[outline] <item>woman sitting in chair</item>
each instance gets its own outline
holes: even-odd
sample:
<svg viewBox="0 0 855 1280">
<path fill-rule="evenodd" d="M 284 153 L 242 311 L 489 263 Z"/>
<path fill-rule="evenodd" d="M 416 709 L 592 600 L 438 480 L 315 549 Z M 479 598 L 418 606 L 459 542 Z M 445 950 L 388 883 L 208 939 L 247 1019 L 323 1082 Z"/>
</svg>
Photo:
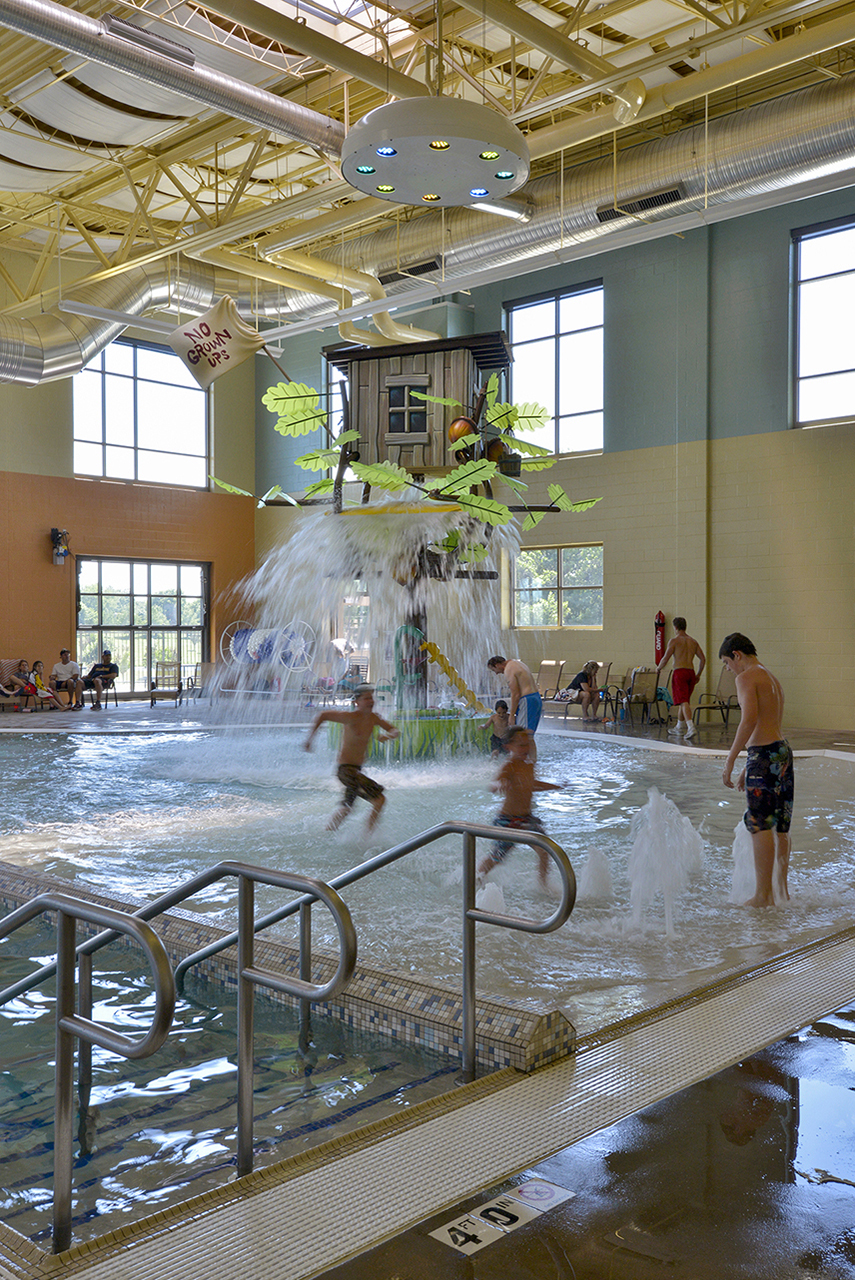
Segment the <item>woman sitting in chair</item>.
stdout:
<svg viewBox="0 0 855 1280">
<path fill-rule="evenodd" d="M 599 663 L 595 661 L 589 661 L 584 667 L 571 681 L 565 690 L 563 696 L 567 701 L 580 703 L 582 713 L 582 719 L 593 723 L 599 721 L 596 711 L 601 695 L 597 685 L 597 675 L 599 668 Z"/>
</svg>

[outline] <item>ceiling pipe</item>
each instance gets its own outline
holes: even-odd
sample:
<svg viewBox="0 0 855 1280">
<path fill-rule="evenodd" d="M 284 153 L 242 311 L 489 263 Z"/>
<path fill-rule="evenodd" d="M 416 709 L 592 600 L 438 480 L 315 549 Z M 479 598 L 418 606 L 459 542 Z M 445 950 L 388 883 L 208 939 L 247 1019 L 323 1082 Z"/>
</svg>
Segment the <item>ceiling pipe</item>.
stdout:
<svg viewBox="0 0 855 1280">
<path fill-rule="evenodd" d="M 313 58 L 391 96 L 403 98 L 429 95 L 429 89 L 424 83 L 400 72 L 387 64 L 376 61 L 313 29 L 308 22 L 299 22 L 254 0 L 205 0 L 204 8 L 257 33 L 265 35 L 291 49 Z"/>
<path fill-rule="evenodd" d="M 224 268 L 239 275 L 262 280 L 282 288 L 306 290 L 312 294 L 333 300 L 340 311 L 352 306 L 352 294 L 343 288 L 336 288 L 322 280 L 264 262 L 251 262 L 237 254 L 221 248 L 196 248 L 187 250 L 189 256 L 215 266 Z M 344 321 L 339 324 L 339 333 L 344 340 L 363 345 L 374 346 L 385 345 L 387 340 L 382 334 L 358 328 L 350 321 Z"/>
<path fill-rule="evenodd" d="M 818 26 L 813 26 L 770 45 L 763 45 L 717 66 L 695 72 L 648 91 L 644 102 L 636 114 L 635 122 L 640 123 L 653 119 L 681 106 L 762 75 L 770 73 L 844 44 L 855 43 L 855 23 L 849 14 Z M 532 160 L 542 158 L 561 150 L 593 141 L 614 131 L 614 110 L 610 107 L 604 107 L 565 122 L 534 131 L 526 135 Z"/>
<path fill-rule="evenodd" d="M 49 0 L 0 0 L 0 25 L 58 48 L 123 72 L 137 79 L 169 89 L 209 108 L 337 156 L 341 150 L 345 134 L 345 126 L 339 121 L 206 67 L 189 66 L 166 55 L 142 48 L 121 37 L 109 33 L 104 23 Z"/>
<path fill-rule="evenodd" d="M 326 261 L 306 254 L 293 251 L 281 250 L 272 255 L 277 262 L 281 262 L 299 271 L 303 271 L 315 277 L 319 276 L 330 284 L 337 284 L 363 291 L 372 300 L 386 299 L 386 291 L 376 276 L 345 266 L 340 263 Z M 403 326 L 394 321 L 388 313 L 380 311 L 372 315 L 373 323 L 385 338 L 396 343 L 410 343 L 436 339 L 436 333 L 407 325 Z"/>
<path fill-rule="evenodd" d="M 630 231 L 638 241 L 660 234 L 670 221 L 683 230 L 732 202 L 756 199 L 768 206 L 770 193 L 813 180 L 827 187 L 834 173 L 850 172 L 855 148 L 855 75 L 851 74 L 711 122 L 706 136 L 700 126 L 619 153 L 616 172 L 610 160 L 591 162 L 565 171 L 563 193 L 556 173 L 530 183 L 525 192 L 536 209 L 530 224 L 500 223 L 468 209 L 446 211 L 445 236 L 439 219 L 430 216 L 350 241 L 345 246 L 347 268 L 377 275 L 443 255 L 444 293 L 480 270 L 512 276 L 514 267 L 538 257 L 552 266 L 571 251 L 602 252 L 610 238 Z M 69 286 L 66 297 L 129 317 L 176 305 L 192 316 L 209 309 L 222 294 L 233 296 L 243 317 L 298 320 L 298 330 L 335 324 L 343 300 L 341 288 L 307 279 L 303 293 L 284 286 L 282 278 L 265 290 L 230 269 L 245 262 L 228 256 L 229 270 L 182 258 L 178 274 L 173 264 L 158 262 L 103 281 Z M 66 315 L 54 309 L 29 320 L 0 315 L 0 380 L 31 384 L 75 373 L 126 327 L 116 322 Z M 683 196 L 633 217 L 625 213 L 601 223 L 596 214 L 611 205 L 616 190 L 619 203 L 680 182 Z M 413 290 L 392 284 L 386 294 L 393 305 L 406 305 Z M 417 291 L 419 298 L 430 297 L 430 273 Z M 334 312 L 318 303 L 321 295 L 336 303 Z"/>
<path fill-rule="evenodd" d="M 589 162 L 564 171 L 564 188 L 557 173 L 530 182 L 524 192 L 536 210 L 529 224 L 490 222 L 467 208 L 446 210 L 444 224 L 434 215 L 348 240 L 342 250 L 333 245 L 326 253 L 378 276 L 441 256 L 443 288 L 485 267 L 508 269 L 537 255 L 557 254 L 571 246 L 606 241 L 616 230 L 664 221 L 714 206 L 851 168 L 855 144 L 855 73 L 712 121 L 707 131 L 701 125 L 618 153 L 616 164 L 611 158 Z M 636 198 L 655 195 L 671 188 L 675 194 L 665 203 L 654 199 L 632 214 L 619 211 Z M 307 319 L 318 313 L 312 298 L 292 298 L 292 315 Z M 395 299 L 406 294 L 406 286 L 390 284 L 387 293 Z M 439 274 L 428 272 L 419 275 L 425 286 Z M 617 193 L 618 215 L 610 214 Z"/>
</svg>

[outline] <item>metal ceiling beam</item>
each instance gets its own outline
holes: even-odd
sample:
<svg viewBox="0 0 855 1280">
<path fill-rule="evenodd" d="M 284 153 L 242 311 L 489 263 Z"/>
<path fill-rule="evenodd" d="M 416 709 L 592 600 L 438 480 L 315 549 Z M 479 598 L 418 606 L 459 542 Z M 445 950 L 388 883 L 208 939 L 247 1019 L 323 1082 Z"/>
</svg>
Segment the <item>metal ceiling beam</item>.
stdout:
<svg viewBox="0 0 855 1280">
<path fill-rule="evenodd" d="M 245 26 L 282 44 L 378 89 L 385 94 L 400 98 L 407 98 L 427 95 L 429 91 L 425 84 L 401 73 L 387 64 L 375 60 L 313 29 L 308 22 L 301 23 L 254 0 L 205 0 L 204 7 L 214 13 Z"/>
</svg>

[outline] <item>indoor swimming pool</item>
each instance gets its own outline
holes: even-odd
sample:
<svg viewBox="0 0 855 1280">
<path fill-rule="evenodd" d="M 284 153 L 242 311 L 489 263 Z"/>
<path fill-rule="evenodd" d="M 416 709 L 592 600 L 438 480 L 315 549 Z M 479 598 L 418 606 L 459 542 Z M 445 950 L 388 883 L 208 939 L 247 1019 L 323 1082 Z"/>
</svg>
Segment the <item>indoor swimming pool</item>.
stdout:
<svg viewBox="0 0 855 1280">
<path fill-rule="evenodd" d="M 542 736 L 538 774 L 563 786 L 537 798 L 545 829 L 569 854 L 581 886 L 576 908 L 564 928 L 543 938 L 482 926 L 478 932 L 478 995 L 562 1007 L 581 1034 L 701 985 L 723 970 L 753 964 L 849 925 L 855 908 L 855 808 L 848 760 L 798 758 L 789 905 L 765 912 L 749 912 L 731 903 L 734 832 L 743 810 L 742 796 L 721 786 L 721 758 L 692 750 L 653 750 L 598 738 Z M 343 870 L 444 820 L 487 822 L 497 806 L 490 788 L 497 765 L 477 753 L 430 764 L 377 765 L 371 771 L 388 790 L 382 823 L 369 838 L 362 805 L 334 835 L 323 829 L 340 796 L 331 749 L 319 734 L 311 755 L 302 750 L 306 730 L 265 728 L 255 731 L 77 735 L 17 735 L 0 740 L 0 766 L 17 804 L 0 816 L 2 860 L 123 898 L 151 898 L 226 857 L 330 879 Z M 431 845 L 344 891 L 358 934 L 360 963 L 410 973 L 460 989 L 460 837 Z M 645 806 L 652 786 L 669 798 L 702 838 L 701 862 L 673 904 L 673 930 L 667 934 L 661 894 L 639 913 L 632 908 L 629 865 L 633 817 Z M 533 854 L 519 850 L 495 873 L 509 912 L 549 915 L 552 899 L 537 887 Z M 234 882 L 220 882 L 186 905 L 216 924 L 234 926 Z M 318 912 L 314 936 L 319 948 L 333 943 L 325 913 Z M 259 910 L 279 904 L 272 890 L 261 890 Z M 285 923 L 275 929 L 286 942 L 294 937 Z M 598 877 L 585 874 L 596 861 Z"/>
<path fill-rule="evenodd" d="M 90 1239 L 232 1180 L 236 1172 L 236 998 L 191 979 L 177 1005 L 174 1025 L 165 1044 L 150 1058 L 132 1062 L 95 1048 L 91 1093 L 76 1120 L 72 1235 L 78 1241 Z M 256 999 L 254 1074 L 254 1168 L 262 1168 L 362 1126 L 393 1116 L 453 1088 L 458 1065 L 446 1056 L 358 1032 L 322 1016 L 312 1020 L 311 1043 L 301 1048 L 297 1013 Z M 49 1249 L 52 1211 L 54 1104 L 54 982 L 0 1008 L 0 1207 L 4 1224 Z M 139 1038 L 152 1014 L 146 964 L 120 944 L 104 948 L 95 956 L 93 1018 L 115 1031 Z M 0 987 L 32 971 L 32 960 L 51 959 L 55 935 L 39 920 L 0 944 Z"/>
</svg>

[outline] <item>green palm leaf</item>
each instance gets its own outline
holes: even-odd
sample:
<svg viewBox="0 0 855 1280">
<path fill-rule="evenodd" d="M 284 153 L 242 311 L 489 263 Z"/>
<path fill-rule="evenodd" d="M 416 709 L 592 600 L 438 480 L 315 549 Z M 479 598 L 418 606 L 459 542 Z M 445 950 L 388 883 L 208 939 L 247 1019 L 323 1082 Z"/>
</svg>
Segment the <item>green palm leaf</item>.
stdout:
<svg viewBox="0 0 855 1280">
<path fill-rule="evenodd" d="M 594 506 L 601 498 L 573 502 L 566 494 L 561 486 L 554 484 L 548 486 L 548 492 L 550 500 L 556 508 L 564 511 L 576 513 L 584 512 Z"/>
<path fill-rule="evenodd" d="M 545 407 L 536 402 L 527 402 L 516 406 L 517 412 L 517 417 L 515 425 L 518 430 L 531 431 L 541 429 L 550 421 L 552 416 Z"/>
<path fill-rule="evenodd" d="M 412 478 L 404 468 L 391 462 L 380 462 L 373 464 L 355 462 L 350 465 L 354 473 L 363 483 L 392 492 L 397 492 L 409 488 L 412 484 Z"/>
<path fill-rule="evenodd" d="M 209 475 L 209 479 L 217 486 L 226 492 L 242 496 L 253 496 L 250 492 L 229 484 L 218 479 L 213 475 Z"/>
<path fill-rule="evenodd" d="M 437 485 L 435 491 L 446 497 L 452 496 L 457 497 L 459 491 L 487 482 L 496 474 L 497 464 L 484 458 L 472 461 L 466 462 L 454 470 Z"/>
<path fill-rule="evenodd" d="M 522 526 L 523 531 L 528 531 L 536 527 L 544 517 L 545 512 L 529 512 L 524 519 Z"/>
<path fill-rule="evenodd" d="M 333 491 L 335 483 L 333 477 L 325 477 L 325 478 L 312 484 L 306 488 L 305 493 L 307 497 L 319 496 L 327 494 Z"/>
<path fill-rule="evenodd" d="M 454 494 L 454 500 L 460 507 L 469 512 L 485 523 L 493 525 L 504 525 L 510 522 L 511 514 L 506 505 L 495 500 L 487 498 L 477 494 L 467 493 L 469 494 Z"/>
</svg>

